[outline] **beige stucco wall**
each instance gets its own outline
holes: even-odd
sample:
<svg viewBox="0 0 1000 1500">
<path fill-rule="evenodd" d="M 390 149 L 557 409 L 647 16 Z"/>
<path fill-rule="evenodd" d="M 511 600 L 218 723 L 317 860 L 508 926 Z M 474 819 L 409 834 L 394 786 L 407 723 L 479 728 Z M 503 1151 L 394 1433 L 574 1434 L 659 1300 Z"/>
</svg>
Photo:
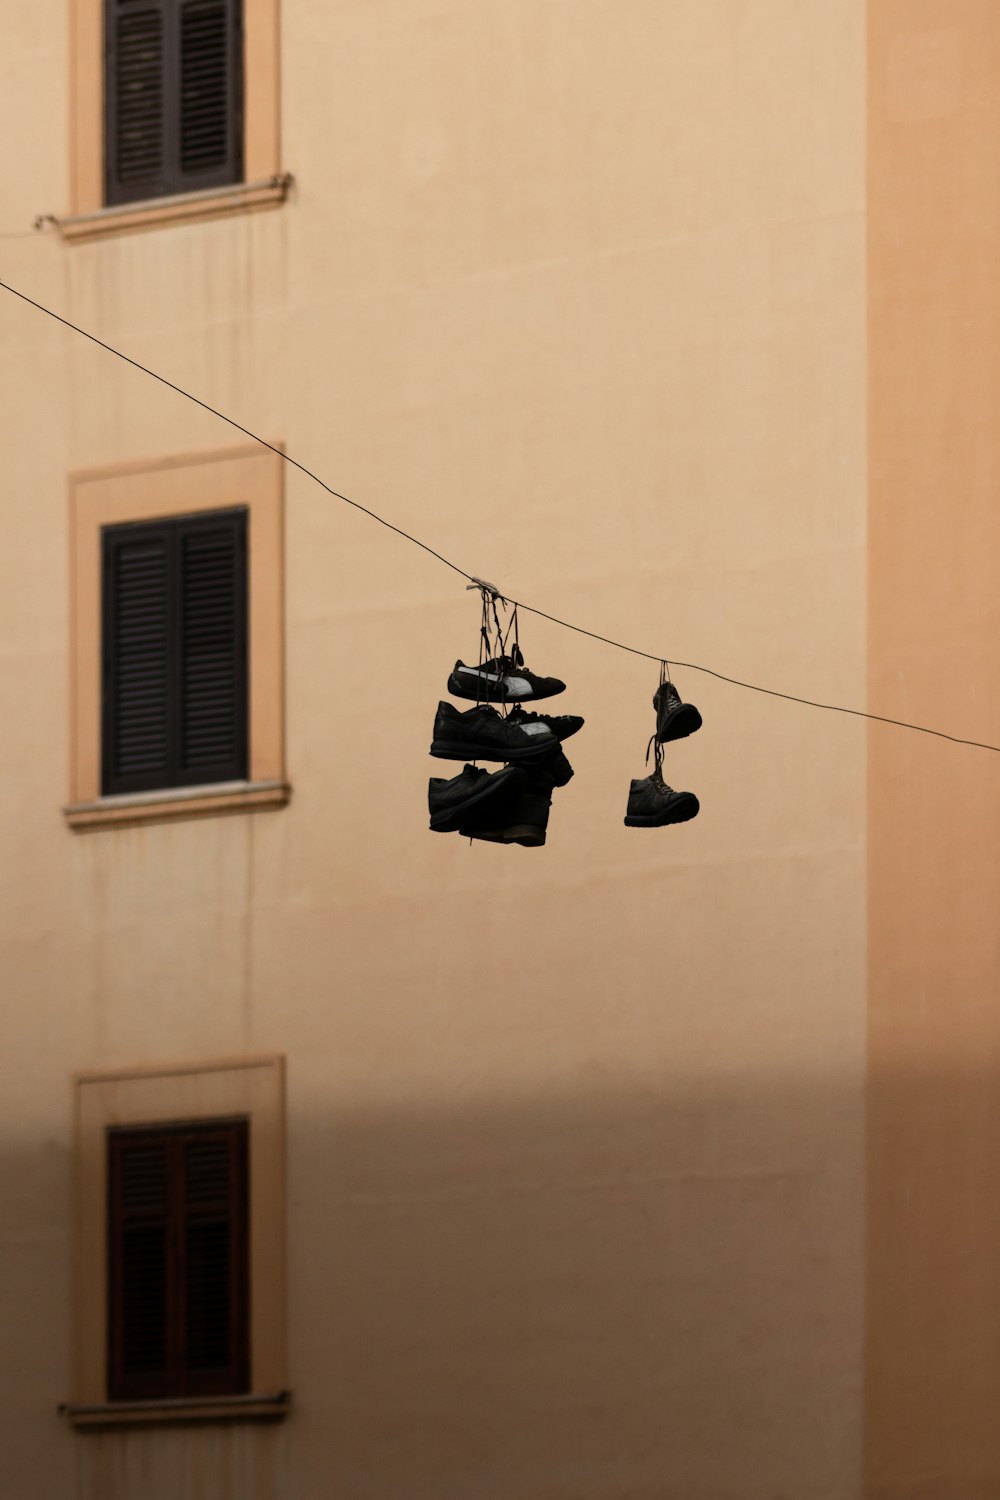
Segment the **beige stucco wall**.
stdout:
<svg viewBox="0 0 1000 1500">
<path fill-rule="evenodd" d="M 9 1211 L 0 1230 L 0 1319 L 11 1354 L 0 1365 L 0 1489 L 6 1498 L 512 1500 L 516 1497 L 855 1500 L 861 1484 L 865 741 L 860 725 L 679 671 L 706 727 L 667 758 L 667 777 L 703 799 L 696 822 L 649 835 L 622 827 L 629 778 L 641 774 L 656 667 L 525 617 L 521 636 L 529 664 L 571 684 L 558 706 L 587 715 L 543 852 L 465 844 L 426 832 L 427 743 L 451 662 L 476 649 L 476 604 L 455 576 L 290 472 L 287 477 L 287 810 L 74 836 L 59 812 L 68 795 L 67 471 L 225 443 L 220 423 L 6 296 L 0 302 L 2 789 L 0 956 L 8 1040 L 0 1129 Z M 282 161 L 298 185 L 280 211 L 67 248 L 55 238 L 1 242 L 4 277 L 262 432 L 342 489 L 523 599 L 616 637 L 781 689 L 862 706 L 865 667 L 864 44 L 862 0 L 520 0 L 471 6 L 452 0 L 284 0 Z M 69 1381 L 70 1076 L 75 1069 L 270 1050 L 287 1054 L 291 1418 L 282 1428 L 74 1435 L 54 1415 Z M 2 231 L 67 201 L 66 19 L 62 0 L 8 0 L 0 62 L 0 137 L 32 148 L 5 156 Z"/>
<path fill-rule="evenodd" d="M 995 1182 L 1000 1147 L 997 892 L 1000 864 L 996 832 L 1000 809 L 996 755 L 885 730 L 871 739 L 871 969 L 868 1307 L 869 1491 L 878 1500 L 971 1500 L 1000 1492 L 1000 1205 Z M 1000 744 L 996 562 L 1000 539 L 997 502 L 1000 293 L 1000 192 L 997 166 L 1000 143 L 1000 14 L 990 0 L 878 0 L 870 6 L 871 683 L 882 712 L 948 728 L 955 734 Z"/>
</svg>

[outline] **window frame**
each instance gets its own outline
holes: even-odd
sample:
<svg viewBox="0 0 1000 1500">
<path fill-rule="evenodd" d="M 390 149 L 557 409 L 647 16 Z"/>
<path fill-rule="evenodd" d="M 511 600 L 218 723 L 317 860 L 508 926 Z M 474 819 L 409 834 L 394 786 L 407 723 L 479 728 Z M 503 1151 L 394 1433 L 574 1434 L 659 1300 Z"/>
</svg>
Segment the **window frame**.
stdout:
<svg viewBox="0 0 1000 1500">
<path fill-rule="evenodd" d="M 229 186 L 110 205 L 105 200 L 104 0 L 71 0 L 70 212 L 56 222 L 66 240 L 82 240 L 182 220 L 201 220 L 239 211 L 274 207 L 285 199 L 290 179 L 280 169 L 280 48 L 279 0 L 243 0 L 242 181 Z"/>
<path fill-rule="evenodd" d="M 69 476 L 71 591 L 70 800 L 63 812 L 74 830 L 183 816 L 273 808 L 286 804 L 291 792 L 285 777 L 283 461 L 278 454 L 255 444 L 206 453 L 182 455 L 75 472 Z M 113 525 L 186 516 L 241 507 L 247 508 L 248 674 L 248 776 L 245 781 L 210 783 L 112 795 L 102 795 L 102 528 Z"/>
<path fill-rule="evenodd" d="M 285 1059 L 280 1053 L 247 1057 L 80 1073 L 74 1076 L 74 1253 L 72 1395 L 62 1410 L 76 1426 L 93 1426 L 138 1422 L 244 1417 L 282 1417 L 287 1409 L 285 1235 Z M 108 1130 L 125 1126 L 146 1129 L 236 1119 L 247 1119 L 249 1144 L 249 1390 L 240 1394 L 115 1400 L 108 1396 L 109 1258 Z"/>
</svg>

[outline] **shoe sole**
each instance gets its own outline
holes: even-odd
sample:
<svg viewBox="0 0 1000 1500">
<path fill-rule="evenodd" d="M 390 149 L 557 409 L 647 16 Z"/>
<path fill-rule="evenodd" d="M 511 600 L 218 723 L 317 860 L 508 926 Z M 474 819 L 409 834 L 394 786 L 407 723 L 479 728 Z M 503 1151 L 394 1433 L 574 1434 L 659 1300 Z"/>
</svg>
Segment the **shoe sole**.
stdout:
<svg viewBox="0 0 1000 1500">
<path fill-rule="evenodd" d="M 530 825 L 514 825 L 505 829 L 502 836 L 505 843 L 516 843 L 525 847 L 540 847 L 546 843 L 546 832 Z"/>
<path fill-rule="evenodd" d="M 624 819 L 625 827 L 660 827 L 691 820 L 699 813 L 700 805 L 692 795 L 690 802 L 675 804 L 668 810 L 668 815 L 626 815 Z"/>
<path fill-rule="evenodd" d="M 432 814 L 430 820 L 430 830 L 444 833 L 459 831 L 460 825 L 470 809 L 486 801 L 509 786 L 513 777 L 502 771 L 495 774 L 479 789 L 467 798 L 458 806 Z"/>
<path fill-rule="evenodd" d="M 434 757 L 451 760 L 482 761 L 513 763 L 524 761 L 538 760 L 554 748 L 558 742 L 554 738 L 543 745 L 507 748 L 475 746 L 467 743 L 463 745 L 444 740 L 433 739 L 429 754 Z"/>
<path fill-rule="evenodd" d="M 656 738 L 659 743 L 668 743 L 689 736 L 698 730 L 702 725 L 703 721 L 699 710 L 692 705 L 686 705 L 677 712 L 661 733 L 658 729 Z"/>
<path fill-rule="evenodd" d="M 507 828 L 490 830 L 465 828 L 459 830 L 461 836 L 480 840 L 507 844 L 516 843 L 525 847 L 540 847 L 546 843 L 546 833 L 533 827 L 516 825 Z"/>
</svg>

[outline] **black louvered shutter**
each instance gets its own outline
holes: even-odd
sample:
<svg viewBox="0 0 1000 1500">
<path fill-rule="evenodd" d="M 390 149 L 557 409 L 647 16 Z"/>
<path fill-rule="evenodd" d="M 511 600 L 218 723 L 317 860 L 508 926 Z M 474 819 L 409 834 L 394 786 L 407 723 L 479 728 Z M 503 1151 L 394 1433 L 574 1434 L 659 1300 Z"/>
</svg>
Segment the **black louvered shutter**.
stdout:
<svg viewBox="0 0 1000 1500">
<path fill-rule="evenodd" d="M 109 1131 L 108 1399 L 129 1400 L 241 1393 L 249 1388 L 249 1334 L 248 1125 L 244 1119 L 200 1125 Z"/>
<path fill-rule="evenodd" d="M 222 186 L 242 180 L 242 0 L 105 0 L 105 122 L 106 202 L 111 205 Z"/>
<path fill-rule="evenodd" d="M 180 660 L 179 779 L 181 783 L 221 781 L 245 776 L 246 713 L 245 708 L 245 515 L 182 527 L 178 535 L 178 576 L 181 639 Z"/>
<path fill-rule="evenodd" d="M 172 612 L 171 608 L 169 538 L 165 528 L 116 528 L 105 533 L 104 600 L 104 657 L 105 677 L 104 790 L 144 790 L 169 785 L 171 768 L 170 735 Z"/>
<path fill-rule="evenodd" d="M 246 779 L 248 769 L 247 720 L 247 582 L 246 511 L 241 509 L 167 521 L 108 527 L 103 532 L 103 793 L 107 795 Z"/>
<path fill-rule="evenodd" d="M 155 1137 L 112 1133 L 109 1145 L 109 1395 L 113 1400 L 158 1395 L 169 1380 L 168 1322 L 169 1207 L 170 1203 L 167 1143 Z"/>
</svg>

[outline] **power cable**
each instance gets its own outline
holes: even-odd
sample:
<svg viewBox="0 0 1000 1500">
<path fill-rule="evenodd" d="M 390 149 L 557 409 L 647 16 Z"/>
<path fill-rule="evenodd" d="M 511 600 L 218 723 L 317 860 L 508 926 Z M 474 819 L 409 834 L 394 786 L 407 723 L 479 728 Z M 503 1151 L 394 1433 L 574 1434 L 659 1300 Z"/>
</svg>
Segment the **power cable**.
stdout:
<svg viewBox="0 0 1000 1500">
<path fill-rule="evenodd" d="M 820 702 L 737 679 L 710 668 L 647 652 L 576 625 L 529 604 L 508 597 L 452 562 L 431 546 L 392 523 L 368 507 L 335 490 L 303 464 L 216 408 L 0 279 L 0 287 L 110 353 L 178 393 L 266 448 L 319 485 L 327 493 L 361 512 L 432 556 L 475 586 L 488 591 L 508 604 L 562 627 L 625 652 L 660 663 L 669 661 L 672 665 L 705 674 L 735 686 L 826 711 L 836 712 L 933 736 L 958 744 L 1000 753 L 1000 746 L 957 736 L 931 728 L 865 711 Z"/>
<path fill-rule="evenodd" d="M 428 545 L 403 530 L 360 503 L 334 490 L 305 466 L 233 419 L 159 374 L 9 285 L 0 280 L 0 288 L 7 290 L 47 315 L 175 391 L 254 440 L 309 477 L 332 496 L 363 512 L 387 528 L 429 553 L 454 571 L 466 578 L 472 577 Z"/>
</svg>

